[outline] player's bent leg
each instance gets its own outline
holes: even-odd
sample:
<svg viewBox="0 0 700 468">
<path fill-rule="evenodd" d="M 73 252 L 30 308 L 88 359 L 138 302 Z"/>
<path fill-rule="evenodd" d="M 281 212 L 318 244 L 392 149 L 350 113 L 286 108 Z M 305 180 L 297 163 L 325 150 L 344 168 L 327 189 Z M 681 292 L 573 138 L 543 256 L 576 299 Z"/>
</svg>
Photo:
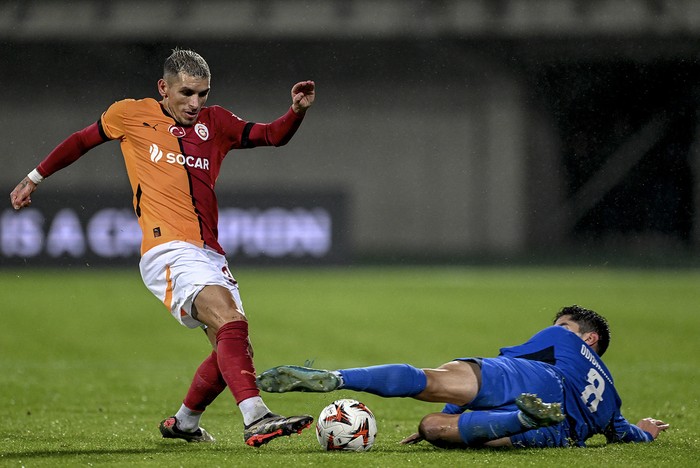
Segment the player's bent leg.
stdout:
<svg viewBox="0 0 700 468">
<path fill-rule="evenodd" d="M 220 285 L 207 285 L 197 295 L 193 303 L 192 312 L 192 317 L 207 326 L 207 335 L 213 334 L 214 336 L 225 323 L 236 321 L 246 321 L 245 315 L 238 303 L 236 303 L 230 290 Z"/>
<path fill-rule="evenodd" d="M 244 419 L 244 441 L 248 446 L 259 447 L 278 437 L 291 435 L 300 432 L 311 425 L 313 418 L 308 415 L 285 417 L 271 413 L 259 395 L 248 332 L 248 323 L 242 310 L 228 289 L 214 285 L 205 287 L 195 299 L 196 319 L 207 325 L 209 334 L 215 332 L 217 362 L 223 379 L 233 394 Z"/>
<path fill-rule="evenodd" d="M 428 442 L 437 447 L 444 448 L 466 448 L 467 446 L 462 440 L 458 428 L 458 423 L 459 415 L 440 413 L 434 413 L 426 416 L 422 419 L 419 425 L 419 434 Z"/>
<path fill-rule="evenodd" d="M 226 383 L 223 378 L 219 369 L 217 353 L 214 351 L 200 364 L 195 373 L 187 393 L 183 402 L 186 408 L 190 409 L 192 414 L 202 413 L 226 388 Z"/>
<path fill-rule="evenodd" d="M 259 391 L 255 383 L 255 371 L 250 348 L 248 325 L 241 307 L 234 299 L 233 293 L 227 288 L 217 285 L 208 285 L 201 290 L 195 299 L 192 311 L 194 318 L 207 326 L 207 336 L 214 334 L 215 338 L 217 364 L 221 377 L 234 396 L 238 405 L 250 398 L 259 398 Z M 269 411 L 261 402 L 257 404 L 253 404 L 240 407 L 246 422 L 252 421 L 261 417 Z"/>
<path fill-rule="evenodd" d="M 439 447 L 449 448 L 468 447 L 473 448 L 488 447 L 506 447 L 513 446 L 509 437 L 531 432 L 534 427 L 531 423 L 523 420 L 521 411 L 469 411 L 459 414 L 434 413 L 424 417 L 419 426 L 419 432 L 426 440 Z"/>
<path fill-rule="evenodd" d="M 458 422 L 458 427 L 461 438 L 464 443 L 470 447 L 498 446 L 511 445 L 503 439 L 529 431 L 534 427 L 528 422 L 523 420 L 521 411 L 516 410 L 508 411 L 501 409 L 497 410 L 469 411 L 460 414 Z"/>
</svg>

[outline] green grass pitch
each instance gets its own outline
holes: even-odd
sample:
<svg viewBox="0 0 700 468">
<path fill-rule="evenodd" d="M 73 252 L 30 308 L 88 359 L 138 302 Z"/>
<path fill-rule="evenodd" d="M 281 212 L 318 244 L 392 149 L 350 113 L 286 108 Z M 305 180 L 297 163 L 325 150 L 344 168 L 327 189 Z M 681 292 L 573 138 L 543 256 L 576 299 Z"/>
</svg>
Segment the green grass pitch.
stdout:
<svg viewBox="0 0 700 468">
<path fill-rule="evenodd" d="M 82 268 L 65 271 L 0 270 L 0 466 L 286 466 L 309 465 L 346 466 L 653 466 L 695 466 L 700 452 L 699 361 L 700 303 L 700 272 L 693 270 L 649 270 L 570 268 L 535 268 L 359 267 L 310 269 L 235 269 L 251 328 L 257 371 L 279 364 L 301 364 L 312 359 L 316 367 L 333 368 L 400 362 L 431 368 L 460 355 L 496 355 L 499 347 L 519 343 L 548 324 L 561 306 L 575 303 L 595 309 L 610 319 L 613 334 L 611 346 L 605 357 L 623 400 L 623 413 L 633 422 L 648 416 L 664 419 L 673 426 L 654 443 L 606 446 L 602 438 L 592 438 L 587 449 L 441 451 L 426 444 L 402 446 L 397 442 L 413 432 L 422 416 L 442 407 L 409 399 L 388 399 L 347 391 L 330 394 L 263 394 L 272 410 L 286 414 L 310 413 L 314 416 L 330 401 L 344 396 L 362 400 L 376 413 L 379 432 L 374 448 L 369 453 L 325 453 L 320 450 L 312 430 L 254 449 L 243 445 L 241 419 L 228 391 L 211 406 L 201 423 L 219 440 L 213 446 L 160 439 L 157 422 L 177 411 L 196 366 L 209 351 L 203 333 L 178 326 L 161 304 L 143 287 L 136 267 L 129 271 Z"/>
</svg>

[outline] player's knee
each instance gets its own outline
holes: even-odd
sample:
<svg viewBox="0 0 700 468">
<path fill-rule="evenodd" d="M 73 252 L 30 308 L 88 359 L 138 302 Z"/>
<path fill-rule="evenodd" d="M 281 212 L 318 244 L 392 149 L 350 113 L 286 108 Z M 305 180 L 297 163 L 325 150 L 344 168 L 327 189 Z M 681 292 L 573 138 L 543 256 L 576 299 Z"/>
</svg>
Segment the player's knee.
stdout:
<svg viewBox="0 0 700 468">
<path fill-rule="evenodd" d="M 218 286 L 206 286 L 197 296 L 194 301 L 192 308 L 192 316 L 206 325 L 217 329 L 226 323 L 238 321 L 247 321 L 241 306 L 236 302 L 228 289 Z"/>
<path fill-rule="evenodd" d="M 422 418 L 420 422 L 418 429 L 421 436 L 427 441 L 431 443 L 439 437 L 440 427 L 438 423 L 436 423 L 436 418 L 434 414 L 430 414 Z"/>
<path fill-rule="evenodd" d="M 449 424 L 446 424 L 447 419 L 443 413 L 434 413 L 425 416 L 420 422 L 418 430 L 423 439 L 437 447 L 444 448 L 453 448 L 461 444 L 460 438 L 455 439 L 454 435 L 449 433 Z"/>
</svg>

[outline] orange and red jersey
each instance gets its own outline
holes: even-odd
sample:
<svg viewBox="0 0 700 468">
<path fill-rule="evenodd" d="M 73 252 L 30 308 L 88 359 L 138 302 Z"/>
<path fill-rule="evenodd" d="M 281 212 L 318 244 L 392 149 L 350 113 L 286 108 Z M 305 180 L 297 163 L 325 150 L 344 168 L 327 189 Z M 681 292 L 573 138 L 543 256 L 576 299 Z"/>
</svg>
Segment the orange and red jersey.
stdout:
<svg viewBox="0 0 700 468">
<path fill-rule="evenodd" d="M 91 148 L 107 140 L 119 140 L 133 194 L 133 206 L 143 233 L 141 254 L 157 245 L 174 240 L 179 240 L 211 248 L 221 254 L 225 253 L 218 242 L 218 206 L 214 189 L 224 157 L 232 149 L 269 145 L 284 145 L 295 133 L 303 118 L 291 110 L 270 124 L 261 124 L 245 121 L 219 106 L 203 107 L 196 124 L 191 126 L 181 126 L 166 112 L 160 103 L 152 98 L 138 100 L 126 99 L 115 103 L 105 111 L 98 122 L 72 135 L 53 150 L 37 168 L 40 174 L 46 177 L 76 160 Z"/>
</svg>

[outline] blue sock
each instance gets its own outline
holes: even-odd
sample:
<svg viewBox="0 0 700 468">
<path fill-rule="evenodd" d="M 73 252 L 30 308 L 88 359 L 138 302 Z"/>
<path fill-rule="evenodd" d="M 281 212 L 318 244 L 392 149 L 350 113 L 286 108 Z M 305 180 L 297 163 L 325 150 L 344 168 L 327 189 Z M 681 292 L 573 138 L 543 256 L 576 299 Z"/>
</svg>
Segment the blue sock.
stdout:
<svg viewBox="0 0 700 468">
<path fill-rule="evenodd" d="M 505 437 L 520 433 L 530 429 L 523 424 L 518 416 L 519 411 L 475 411 L 473 412 L 466 412 L 461 415 L 458 421 L 458 427 L 461 438 L 468 446 L 477 447 L 488 441 Z"/>
<path fill-rule="evenodd" d="M 417 395 L 425 389 L 427 382 L 427 377 L 422 370 L 406 364 L 390 364 L 360 368 L 346 369 L 339 371 L 343 381 L 342 388 L 372 393 L 384 397 L 409 397 Z"/>
</svg>

